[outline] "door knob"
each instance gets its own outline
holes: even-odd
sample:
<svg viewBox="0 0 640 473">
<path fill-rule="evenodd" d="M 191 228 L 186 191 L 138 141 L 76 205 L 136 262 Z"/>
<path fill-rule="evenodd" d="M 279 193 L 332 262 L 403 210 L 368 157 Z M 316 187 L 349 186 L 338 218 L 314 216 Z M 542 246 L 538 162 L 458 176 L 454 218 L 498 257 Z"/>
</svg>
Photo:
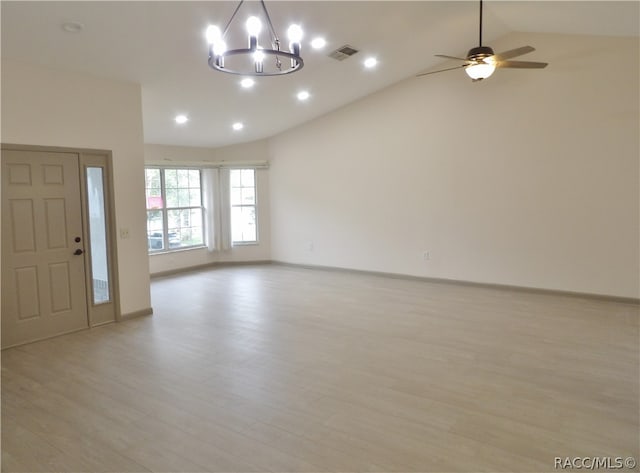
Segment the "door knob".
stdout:
<svg viewBox="0 0 640 473">
<path fill-rule="evenodd" d="M 83 254 L 83 250 L 81 249 L 76 249 L 74 253 L 72 254 L 77 255 L 81 255 Z"/>
</svg>

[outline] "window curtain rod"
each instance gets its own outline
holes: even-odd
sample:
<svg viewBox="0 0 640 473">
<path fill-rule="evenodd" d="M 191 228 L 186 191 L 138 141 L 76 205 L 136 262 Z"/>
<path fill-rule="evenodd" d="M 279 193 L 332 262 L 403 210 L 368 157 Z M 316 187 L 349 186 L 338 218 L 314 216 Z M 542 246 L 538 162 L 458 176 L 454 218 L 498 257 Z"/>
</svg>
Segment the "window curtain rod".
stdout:
<svg viewBox="0 0 640 473">
<path fill-rule="evenodd" d="M 166 168 L 180 168 L 189 167 L 207 169 L 241 169 L 245 168 L 264 169 L 269 169 L 269 161 L 240 161 L 236 162 L 222 161 L 183 161 L 166 158 L 162 160 L 145 161 L 145 166 L 158 166 Z"/>
</svg>

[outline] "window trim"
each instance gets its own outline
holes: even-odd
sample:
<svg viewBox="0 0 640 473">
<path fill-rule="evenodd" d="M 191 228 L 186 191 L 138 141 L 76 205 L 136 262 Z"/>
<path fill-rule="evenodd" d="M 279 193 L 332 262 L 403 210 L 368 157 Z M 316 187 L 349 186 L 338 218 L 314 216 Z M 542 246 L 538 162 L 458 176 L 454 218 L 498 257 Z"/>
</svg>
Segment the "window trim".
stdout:
<svg viewBox="0 0 640 473">
<path fill-rule="evenodd" d="M 163 219 L 162 231 L 163 248 L 155 250 L 148 248 L 147 252 L 149 256 L 171 253 L 189 250 L 205 248 L 205 210 L 203 198 L 202 168 L 191 166 L 176 166 L 144 165 L 145 173 L 147 169 L 158 169 L 160 176 L 160 188 L 163 207 L 159 209 L 146 209 L 148 222 L 148 213 L 151 211 L 161 211 Z M 165 178 L 165 171 L 169 169 L 195 171 L 199 172 L 200 207 L 173 207 L 169 208 L 167 204 Z M 169 243 L 168 216 L 169 211 L 191 210 L 192 209 L 200 209 L 202 237 L 202 243 L 200 244 L 170 248 Z M 147 198 L 146 193 L 147 189 L 145 181 L 145 202 Z M 147 241 L 149 237 L 149 233 L 147 228 Z"/>
</svg>

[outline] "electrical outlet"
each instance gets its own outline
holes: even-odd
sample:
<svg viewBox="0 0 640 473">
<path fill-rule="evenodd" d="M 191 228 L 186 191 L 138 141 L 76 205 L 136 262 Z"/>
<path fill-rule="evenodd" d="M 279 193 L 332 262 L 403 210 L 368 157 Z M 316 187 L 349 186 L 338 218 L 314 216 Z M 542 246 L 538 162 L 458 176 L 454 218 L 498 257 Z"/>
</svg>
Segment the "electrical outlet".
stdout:
<svg viewBox="0 0 640 473">
<path fill-rule="evenodd" d="M 128 239 L 130 236 L 130 232 L 128 228 L 120 228 L 119 232 L 121 240 L 122 239 Z"/>
<path fill-rule="evenodd" d="M 307 249 L 310 253 L 311 252 L 314 250 L 314 243 L 313 241 L 309 241 L 307 244 Z"/>
<path fill-rule="evenodd" d="M 425 261 L 429 261 L 430 259 L 430 252 L 428 251 L 423 251 L 423 260 Z"/>
</svg>

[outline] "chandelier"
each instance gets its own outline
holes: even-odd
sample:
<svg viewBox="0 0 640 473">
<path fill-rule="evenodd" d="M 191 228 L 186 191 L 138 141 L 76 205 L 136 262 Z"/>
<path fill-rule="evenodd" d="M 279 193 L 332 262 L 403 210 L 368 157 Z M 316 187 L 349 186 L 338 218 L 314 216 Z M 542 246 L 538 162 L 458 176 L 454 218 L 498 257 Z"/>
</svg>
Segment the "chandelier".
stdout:
<svg viewBox="0 0 640 473">
<path fill-rule="evenodd" d="M 281 44 L 273 26 L 270 17 L 263 0 L 260 2 L 268 28 L 269 39 L 268 43 L 260 44 L 259 39 L 262 28 L 262 21 L 256 16 L 252 16 L 247 19 L 246 26 L 249 45 L 245 48 L 227 49 L 227 34 L 232 23 L 244 2 L 241 0 L 223 31 L 216 26 L 210 25 L 205 32 L 209 48 L 208 64 L 212 69 L 232 74 L 251 76 L 271 76 L 288 74 L 300 70 L 304 64 L 300 51 L 303 32 L 299 25 L 293 24 L 288 28 L 289 51 L 281 50 Z"/>
</svg>

